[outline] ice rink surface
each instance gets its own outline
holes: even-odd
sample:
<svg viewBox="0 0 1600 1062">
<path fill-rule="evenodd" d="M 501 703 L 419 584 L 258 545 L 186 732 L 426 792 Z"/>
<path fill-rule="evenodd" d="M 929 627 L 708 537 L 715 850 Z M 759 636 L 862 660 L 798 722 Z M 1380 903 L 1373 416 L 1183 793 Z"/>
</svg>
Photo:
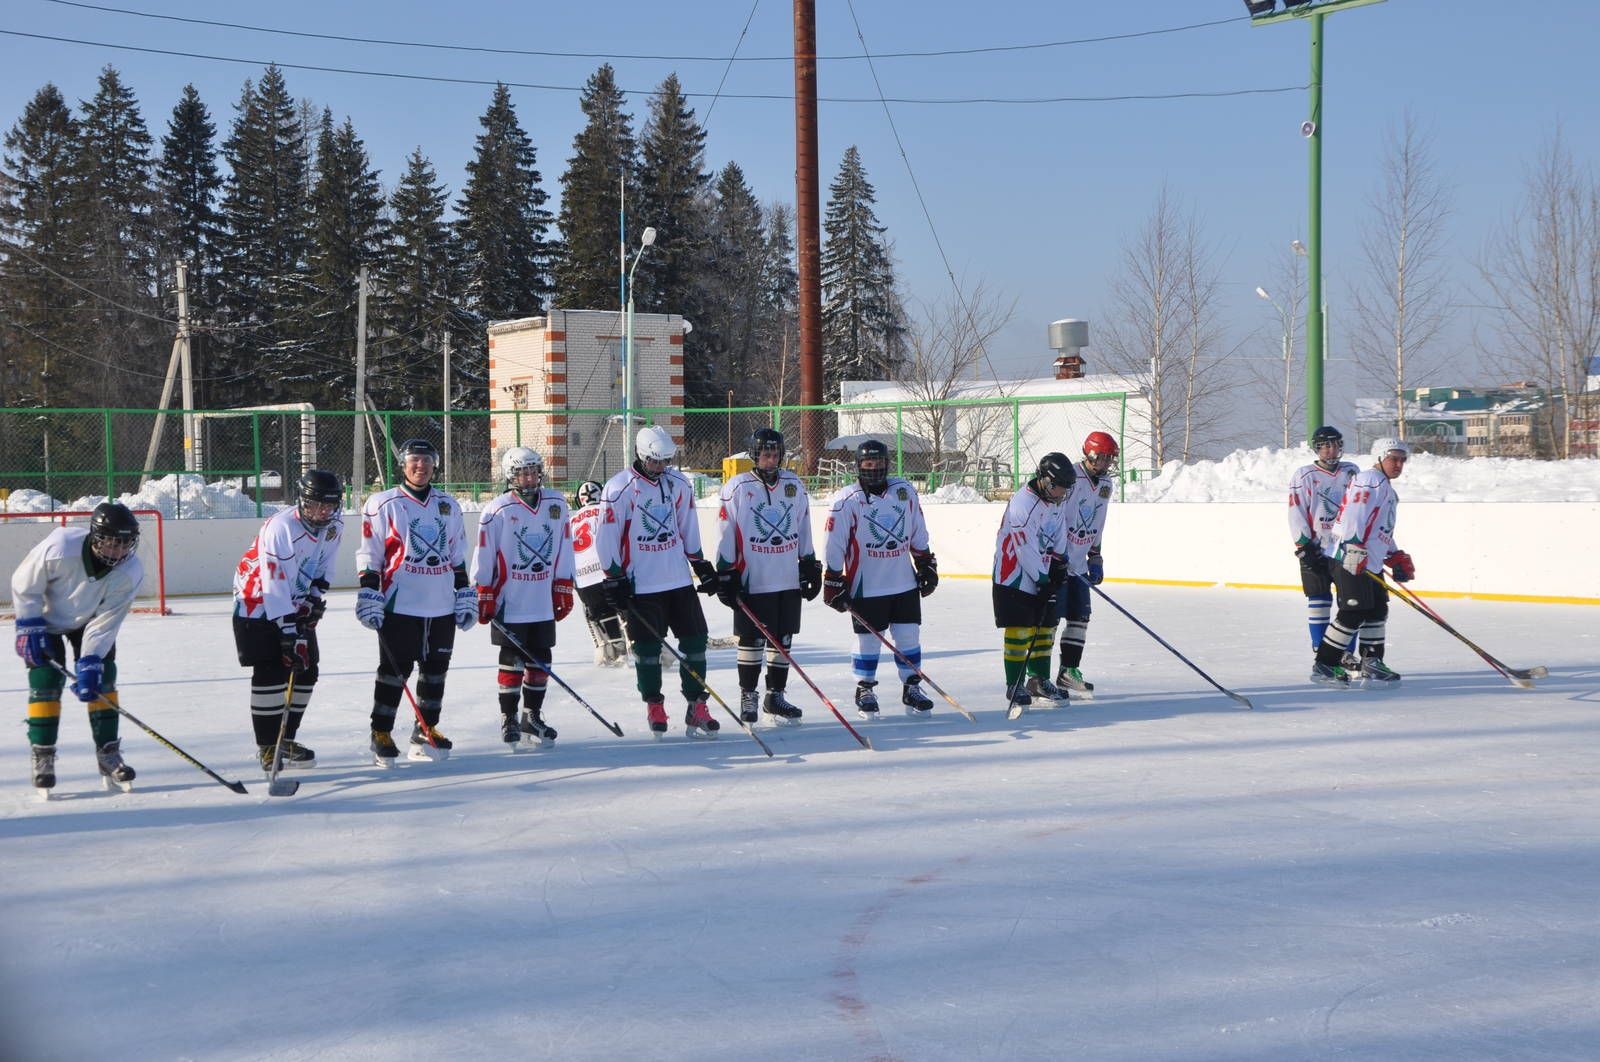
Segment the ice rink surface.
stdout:
<svg viewBox="0 0 1600 1062">
<path fill-rule="evenodd" d="M 493 650 L 479 628 L 460 637 L 440 727 L 457 745 L 448 763 L 372 767 L 365 751 L 376 644 L 353 620 L 353 594 L 336 594 L 323 628 L 323 676 L 300 736 L 320 757 L 293 798 L 270 799 L 252 755 L 246 671 L 235 664 L 226 599 L 178 600 L 174 617 L 132 616 L 118 645 L 123 705 L 251 794 L 232 794 L 123 721 L 124 753 L 140 774 L 134 794 L 100 791 L 81 705 L 64 704 L 57 800 L 35 800 L 21 725 L 0 748 L 1 1057 L 8 1059 L 1154 1059 L 1592 1059 L 1600 1055 L 1600 618 L 1593 607 L 1441 600 L 1433 604 L 1462 631 L 1514 666 L 1549 665 L 1537 691 L 1516 690 L 1457 641 L 1395 605 L 1388 661 L 1406 677 L 1397 691 L 1329 691 L 1311 686 L 1303 600 L 1292 592 L 1117 586 L 1104 589 L 1257 710 L 1242 711 L 1098 599 L 1084 666 L 1099 699 L 1007 722 L 987 582 L 950 580 L 925 604 L 925 669 L 978 716 L 975 726 L 939 702 L 931 719 L 855 720 L 846 619 L 808 605 L 797 657 L 876 747 L 863 751 L 797 679 L 790 684 L 805 726 L 761 732 L 777 754 L 770 760 L 725 717 L 719 741 L 686 741 L 675 691 L 667 741 L 651 740 L 629 672 L 596 670 L 581 620 L 563 622 L 555 666 L 627 734 L 616 739 L 553 686 L 545 715 L 562 733 L 554 749 L 510 755 L 498 741 Z M 732 650 L 713 650 L 711 684 L 735 698 Z M 26 685 L 18 662 L 3 687 L 20 725 Z M 713 633 L 727 633 L 728 612 L 709 601 Z"/>
</svg>

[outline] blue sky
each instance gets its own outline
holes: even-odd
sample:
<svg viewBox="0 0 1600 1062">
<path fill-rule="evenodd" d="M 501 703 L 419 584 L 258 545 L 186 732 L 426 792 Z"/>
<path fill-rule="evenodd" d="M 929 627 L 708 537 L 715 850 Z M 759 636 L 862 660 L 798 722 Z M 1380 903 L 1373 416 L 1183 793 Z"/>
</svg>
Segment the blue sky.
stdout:
<svg viewBox="0 0 1600 1062">
<path fill-rule="evenodd" d="M 892 104 L 889 109 L 955 275 L 1017 298 L 1015 318 L 993 349 L 998 367 L 1032 375 L 1048 363 L 1045 326 L 1058 316 L 1099 317 L 1123 239 L 1143 221 L 1162 182 L 1199 210 L 1225 261 L 1226 316 L 1238 335 L 1255 329 L 1276 350 L 1277 316 L 1253 295 L 1290 239 L 1304 236 L 1306 204 L 1305 91 L 1228 98 L 1025 106 Z M 1329 17 L 1325 79 L 1325 266 L 1333 299 L 1333 356 L 1339 356 L 1339 302 L 1359 273 L 1358 237 L 1377 178 L 1384 130 L 1408 108 L 1432 134 L 1439 168 L 1455 189 L 1452 247 L 1462 307 L 1448 334 L 1468 383 L 1499 377 L 1474 348 L 1474 257 L 1518 197 L 1524 168 L 1559 122 L 1579 161 L 1593 166 L 1600 131 L 1592 50 L 1600 12 L 1583 0 L 1554 0 L 1534 6 L 1474 0 L 1391 0 Z M 677 5 L 620 0 L 609 4 L 371 2 L 194 5 L 167 0 L 111 0 L 141 11 L 328 33 L 504 48 L 689 56 L 785 56 L 791 47 L 791 4 L 726 0 Z M 1257 28 L 1241 22 L 1115 42 L 969 56 L 880 59 L 875 64 L 884 95 L 914 98 L 1076 96 L 1222 91 L 1303 85 L 1308 79 L 1307 27 L 1298 23 Z M 174 23 L 30 0 L 12 0 L 0 15 L 0 29 L 260 60 L 579 87 L 601 60 L 469 53 L 312 40 Z M 1239 0 L 1145 0 L 1139 3 L 855 1 L 861 32 L 873 53 L 1036 43 L 1173 27 L 1243 15 Z M 489 87 L 363 77 L 286 68 L 290 91 L 351 118 L 390 185 L 411 148 L 420 145 L 457 193 Z M 43 82 L 54 81 L 71 101 L 91 96 L 99 67 L 114 64 L 140 97 L 147 121 L 159 135 L 184 83 L 194 82 L 223 130 L 251 66 L 0 36 L 0 122 L 7 128 Z M 925 303 L 949 297 L 949 281 L 881 104 L 824 103 L 820 140 L 825 183 L 848 145 L 859 145 L 893 241 L 906 293 Z M 735 160 L 761 198 L 793 200 L 792 105 L 786 100 L 695 99 L 707 127 L 710 166 Z M 552 194 L 581 121 L 576 92 L 517 88 L 513 96 Z M 689 92 L 715 93 L 726 62 L 611 59 L 641 118 L 645 93 L 675 69 Z M 790 93 L 793 66 L 779 61 L 733 63 L 724 93 Z M 818 0 L 819 53 L 860 55 L 849 3 Z M 823 96 L 877 97 L 866 63 L 825 59 L 820 77 Z M 1329 366 L 1330 413 L 1350 387 L 1337 362 Z"/>
</svg>

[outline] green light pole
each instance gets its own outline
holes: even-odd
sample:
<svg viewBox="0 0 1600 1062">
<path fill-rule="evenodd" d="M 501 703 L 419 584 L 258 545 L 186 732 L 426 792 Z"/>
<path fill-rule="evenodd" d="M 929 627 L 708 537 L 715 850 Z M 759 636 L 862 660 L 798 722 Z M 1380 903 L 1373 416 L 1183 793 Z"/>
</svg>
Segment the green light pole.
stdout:
<svg viewBox="0 0 1600 1062">
<path fill-rule="evenodd" d="M 1321 186 L 1323 125 L 1322 120 L 1324 21 L 1327 15 L 1336 11 L 1380 3 L 1385 0 L 1324 0 L 1314 3 L 1285 1 L 1285 9 L 1274 13 L 1269 3 L 1261 14 L 1254 13 L 1260 4 L 1250 4 L 1252 25 L 1263 25 L 1292 20 L 1307 20 L 1310 25 L 1311 63 L 1309 93 L 1309 118 L 1301 127 L 1309 147 L 1309 174 L 1308 189 L 1309 213 L 1307 230 L 1308 290 L 1305 337 L 1306 351 L 1306 436 L 1308 440 L 1323 420 L 1324 367 L 1325 362 L 1322 248 L 1322 203 Z"/>
</svg>

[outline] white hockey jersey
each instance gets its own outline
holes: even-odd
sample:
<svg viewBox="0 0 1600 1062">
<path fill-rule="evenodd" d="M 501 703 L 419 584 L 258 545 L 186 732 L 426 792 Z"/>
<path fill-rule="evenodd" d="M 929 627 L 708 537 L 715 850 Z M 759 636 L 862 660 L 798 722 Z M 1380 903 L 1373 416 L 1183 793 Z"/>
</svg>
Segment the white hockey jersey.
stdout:
<svg viewBox="0 0 1600 1062">
<path fill-rule="evenodd" d="M 569 519 L 569 529 L 575 568 L 575 585 L 579 587 L 591 586 L 602 582 L 605 574 L 599 560 L 597 535 L 600 516 L 600 503 L 596 501 L 571 512 Z"/>
<path fill-rule="evenodd" d="M 770 488 L 753 470 L 734 475 L 722 488 L 718 518 L 719 540 L 716 563 L 719 570 L 732 568 L 740 572 L 740 584 L 746 592 L 756 594 L 799 589 L 799 558 L 814 556 L 809 514 L 809 496 L 803 483 L 794 472 L 782 468 Z"/>
<path fill-rule="evenodd" d="M 49 633 L 62 634 L 84 628 L 81 656 L 105 656 L 114 645 L 121 623 L 130 610 L 143 577 L 143 568 L 136 554 L 126 557 L 117 566 L 96 577 L 87 550 L 88 526 L 57 527 L 26 555 L 11 577 L 13 607 L 18 618 L 44 618 Z"/>
<path fill-rule="evenodd" d="M 1342 561 L 1346 546 L 1359 543 L 1367 550 L 1369 570 L 1377 571 L 1397 548 L 1393 537 L 1398 498 L 1390 480 L 1379 467 L 1358 471 L 1345 489 L 1342 504 L 1331 531 L 1335 546 L 1334 559 Z"/>
<path fill-rule="evenodd" d="M 1298 469 L 1291 480 L 1288 499 L 1290 531 L 1296 546 L 1315 540 L 1324 553 L 1331 555 L 1337 544 L 1331 531 L 1343 500 L 1344 492 L 1350 481 L 1359 471 L 1356 464 L 1340 460 L 1330 472 L 1314 462 Z"/>
<path fill-rule="evenodd" d="M 687 559 L 702 559 L 700 535 L 695 513 L 693 489 L 687 478 L 675 468 L 667 467 L 655 483 L 630 468 L 617 473 L 603 486 L 597 544 L 600 564 L 604 572 L 626 573 L 632 580 L 635 594 L 656 593 L 692 584 Z"/>
<path fill-rule="evenodd" d="M 302 603 L 312 596 L 312 582 L 317 579 L 330 582 L 342 535 L 342 521 L 337 514 L 327 527 L 317 530 L 308 528 L 300 521 L 298 508 L 291 506 L 280 511 L 266 521 L 237 565 L 233 581 L 234 615 L 244 618 L 263 618 L 276 620 L 295 615 Z"/>
<path fill-rule="evenodd" d="M 1039 584 L 1046 579 L 1052 555 L 1061 555 L 1063 547 L 1063 521 L 1062 504 L 1048 502 L 1028 486 L 1012 495 L 998 528 L 993 576 L 993 583 L 1019 589 L 1026 593 L 1037 593 Z"/>
<path fill-rule="evenodd" d="M 356 555 L 357 572 L 378 572 L 388 612 L 419 617 L 439 617 L 453 613 L 457 569 L 465 570 L 464 527 L 459 503 L 449 495 L 433 488 L 420 502 L 400 486 L 369 496 L 362 513 L 362 539 Z"/>
<path fill-rule="evenodd" d="M 1114 488 L 1114 478 L 1107 473 L 1096 481 L 1081 461 L 1076 468 L 1077 476 L 1074 486 L 1062 503 L 1062 533 L 1069 574 L 1086 575 L 1088 571 L 1087 558 L 1090 553 L 1099 549 Z"/>
<path fill-rule="evenodd" d="M 916 489 L 904 479 L 889 476 L 884 492 L 876 494 L 864 490 L 857 482 L 841 489 L 833 495 L 826 523 L 825 565 L 828 570 L 843 572 L 848 592 L 854 598 L 889 596 L 916 588 L 916 575 L 910 556 L 928 551 L 928 531 Z"/>
<path fill-rule="evenodd" d="M 498 593 L 496 616 L 503 624 L 553 620 L 552 589 L 556 580 L 573 580 L 574 570 L 566 502 L 558 492 L 540 490 L 536 502 L 528 502 L 509 490 L 487 504 L 481 514 L 478 537 L 470 568 L 473 585 L 492 588 Z"/>
</svg>

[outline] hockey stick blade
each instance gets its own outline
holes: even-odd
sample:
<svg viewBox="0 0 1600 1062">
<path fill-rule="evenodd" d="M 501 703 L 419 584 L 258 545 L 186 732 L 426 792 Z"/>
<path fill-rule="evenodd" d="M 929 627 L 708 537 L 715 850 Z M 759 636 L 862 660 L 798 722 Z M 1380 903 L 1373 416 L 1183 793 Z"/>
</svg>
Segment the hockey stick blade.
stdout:
<svg viewBox="0 0 1600 1062">
<path fill-rule="evenodd" d="M 278 797 L 292 796 L 296 794 L 301 784 L 297 781 L 281 778 L 276 778 L 269 783 L 268 790 L 269 796 Z"/>
</svg>

